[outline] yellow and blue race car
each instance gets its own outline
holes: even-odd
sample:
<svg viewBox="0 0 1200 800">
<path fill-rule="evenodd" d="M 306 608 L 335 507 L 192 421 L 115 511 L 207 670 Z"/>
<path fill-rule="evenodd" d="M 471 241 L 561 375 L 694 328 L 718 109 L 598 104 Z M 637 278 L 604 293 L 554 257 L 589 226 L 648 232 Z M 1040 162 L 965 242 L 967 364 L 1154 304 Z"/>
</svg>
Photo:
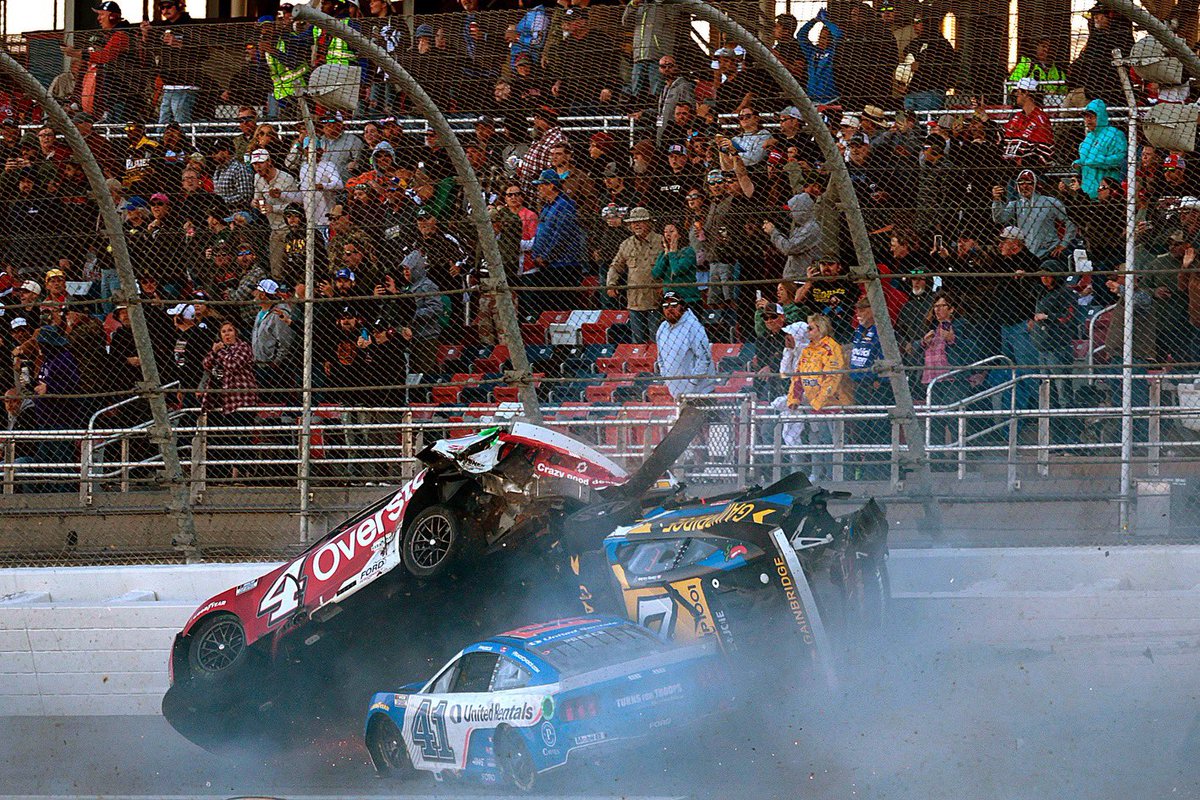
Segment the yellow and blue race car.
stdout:
<svg viewBox="0 0 1200 800">
<path fill-rule="evenodd" d="M 713 639 L 683 645 L 664 642 L 647 628 L 613 616 L 595 615 L 529 625 L 466 647 L 428 682 L 409 685 L 396 692 L 377 692 L 371 699 L 365 725 L 366 743 L 376 769 L 382 774 L 404 777 L 423 770 L 438 776 L 464 776 L 529 792 L 540 774 L 563 765 L 579 749 L 608 746 L 636 739 L 719 710 L 728 676 Z"/>
</svg>

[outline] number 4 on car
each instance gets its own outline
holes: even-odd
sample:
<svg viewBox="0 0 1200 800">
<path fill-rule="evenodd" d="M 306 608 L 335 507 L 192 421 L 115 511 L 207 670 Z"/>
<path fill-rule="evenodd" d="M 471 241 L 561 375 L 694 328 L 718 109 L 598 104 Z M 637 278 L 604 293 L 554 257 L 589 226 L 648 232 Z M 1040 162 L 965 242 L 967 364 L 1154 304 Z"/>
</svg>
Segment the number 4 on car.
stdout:
<svg viewBox="0 0 1200 800">
<path fill-rule="evenodd" d="M 666 643 L 642 626 L 613 617 L 593 616 L 530 625 L 466 647 L 429 681 L 372 696 L 365 725 L 366 744 L 380 774 L 405 778 L 423 770 L 440 778 L 447 775 L 471 777 L 485 783 L 503 783 L 524 792 L 533 789 L 539 774 L 563 765 L 580 749 L 628 742 L 717 710 L 726 676 L 712 639 L 683 647 Z"/>
</svg>

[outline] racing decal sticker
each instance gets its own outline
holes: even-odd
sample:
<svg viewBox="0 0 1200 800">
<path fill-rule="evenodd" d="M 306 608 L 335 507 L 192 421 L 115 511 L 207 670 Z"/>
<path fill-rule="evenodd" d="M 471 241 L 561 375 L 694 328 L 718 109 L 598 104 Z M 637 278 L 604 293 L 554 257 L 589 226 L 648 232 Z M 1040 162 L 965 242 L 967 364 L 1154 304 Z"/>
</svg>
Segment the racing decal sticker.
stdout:
<svg viewBox="0 0 1200 800">
<path fill-rule="evenodd" d="M 814 660 L 824 671 L 827 683 L 831 688 L 836 690 L 838 682 L 828 655 L 831 651 L 816 605 L 811 589 L 800 565 L 796 552 L 781 529 L 776 526 L 769 535 L 780 554 L 774 560 L 774 568 L 784 592 L 786 602 L 804 643 L 810 647 Z"/>
<path fill-rule="evenodd" d="M 624 594 L 629 617 L 658 634 L 664 641 L 692 642 L 715 633 L 716 629 L 701 578 L 689 578 L 661 586 L 631 589 L 626 589 Z"/>
<path fill-rule="evenodd" d="M 651 526 L 662 533 L 668 534 L 672 533 L 701 531 L 726 523 L 735 523 L 749 520 L 756 524 L 761 524 L 779 509 L 774 506 L 767 506 L 754 502 L 734 502 L 715 513 L 690 516 L 672 521 L 664 521 Z"/>
<path fill-rule="evenodd" d="M 389 546 L 395 541 L 386 539 L 390 534 L 394 534 L 402 521 L 407 506 L 418 489 L 423 485 L 426 473 L 422 471 L 397 492 L 387 503 L 373 514 L 340 532 L 311 554 L 306 572 L 312 579 L 306 589 L 307 604 L 313 608 L 341 599 L 375 579 L 399 562 L 398 548 Z M 381 539 L 384 544 L 375 547 Z"/>
<path fill-rule="evenodd" d="M 622 480 L 613 476 L 604 474 L 586 474 L 590 468 L 587 462 L 580 461 L 571 468 L 556 464 L 546 458 L 538 458 L 535 462 L 534 467 L 537 475 L 546 477 L 567 479 L 587 487 L 595 487 L 618 485 Z"/>
<path fill-rule="evenodd" d="M 403 736 L 415 767 L 428 771 L 466 768 L 472 737 L 477 730 L 493 730 L 501 725 L 516 728 L 527 728 L 538 726 L 542 720 L 543 695 L 525 694 L 510 695 L 506 692 L 501 694 L 485 693 L 460 693 L 423 695 L 408 698 L 408 709 L 403 722 Z"/>
<path fill-rule="evenodd" d="M 541 737 L 543 742 L 547 748 L 552 748 L 556 746 L 557 742 L 557 733 L 555 727 L 549 720 L 542 722 L 541 729 Z"/>
</svg>

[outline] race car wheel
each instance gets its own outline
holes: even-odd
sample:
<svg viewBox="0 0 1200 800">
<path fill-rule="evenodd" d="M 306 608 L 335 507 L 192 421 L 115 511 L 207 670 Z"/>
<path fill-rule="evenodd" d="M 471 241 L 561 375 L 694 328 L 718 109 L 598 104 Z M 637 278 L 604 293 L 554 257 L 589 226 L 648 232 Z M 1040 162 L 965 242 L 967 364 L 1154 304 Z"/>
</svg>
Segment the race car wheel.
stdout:
<svg viewBox="0 0 1200 800">
<path fill-rule="evenodd" d="M 202 680 L 213 680 L 225 678 L 240 668 L 247 660 L 247 647 L 244 629 L 239 619 L 231 614 L 217 614 L 204 619 L 193 632 L 188 650 L 188 660 L 192 675 Z"/>
<path fill-rule="evenodd" d="M 379 775 L 385 777 L 407 778 L 412 776 L 414 770 L 401 731 L 389 718 L 377 716 L 371 720 L 366 737 L 368 750 Z"/>
<path fill-rule="evenodd" d="M 440 574 L 447 568 L 461 548 L 460 524 L 455 514 L 447 508 L 439 504 L 425 509 L 414 518 L 407 528 L 402 545 L 402 558 L 404 566 L 410 574 L 420 577 L 428 577 Z"/>
<path fill-rule="evenodd" d="M 531 792 L 536 782 L 537 769 L 524 738 L 510 727 L 497 730 L 494 748 L 497 764 L 504 782 L 522 792 Z"/>
</svg>

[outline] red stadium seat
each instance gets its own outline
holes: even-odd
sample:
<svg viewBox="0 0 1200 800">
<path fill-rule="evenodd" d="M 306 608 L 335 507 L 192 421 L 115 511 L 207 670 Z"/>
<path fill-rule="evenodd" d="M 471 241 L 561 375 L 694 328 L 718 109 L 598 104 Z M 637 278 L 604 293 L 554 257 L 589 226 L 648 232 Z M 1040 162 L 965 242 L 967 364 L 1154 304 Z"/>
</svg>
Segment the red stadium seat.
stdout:
<svg viewBox="0 0 1200 800">
<path fill-rule="evenodd" d="M 568 311 L 543 311 L 536 322 L 521 325 L 523 339 L 526 344 L 547 344 L 547 334 L 552 324 L 561 324 L 567 322 L 572 312 Z"/>
<path fill-rule="evenodd" d="M 658 405 L 673 405 L 675 401 L 667 388 L 664 384 L 652 384 L 647 387 L 646 393 L 646 400 L 651 403 Z"/>
<path fill-rule="evenodd" d="M 450 383 L 434 386 L 431 391 L 431 400 L 438 405 L 454 405 L 458 403 L 461 394 L 466 385 L 477 384 L 483 380 L 483 374 L 473 373 L 457 373 L 452 376 Z"/>
<path fill-rule="evenodd" d="M 642 425 L 632 425 L 627 428 L 629 441 L 632 446 L 640 447 L 657 445 L 663 438 L 673 416 L 670 411 L 660 408 L 658 403 L 650 402 L 631 402 L 623 404 L 620 416 L 624 419 L 640 421 L 647 423 Z"/>
<path fill-rule="evenodd" d="M 712 346 L 712 358 L 714 365 L 720 365 L 723 359 L 736 357 L 740 355 L 743 347 L 741 343 L 714 343 Z"/>
<path fill-rule="evenodd" d="M 608 343 L 608 331 L 615 324 L 623 324 L 628 322 L 629 314 L 628 310 L 607 309 L 602 311 L 598 320 L 593 323 L 585 323 L 582 327 L 582 341 L 583 345 L 594 344 L 603 344 Z"/>
</svg>

